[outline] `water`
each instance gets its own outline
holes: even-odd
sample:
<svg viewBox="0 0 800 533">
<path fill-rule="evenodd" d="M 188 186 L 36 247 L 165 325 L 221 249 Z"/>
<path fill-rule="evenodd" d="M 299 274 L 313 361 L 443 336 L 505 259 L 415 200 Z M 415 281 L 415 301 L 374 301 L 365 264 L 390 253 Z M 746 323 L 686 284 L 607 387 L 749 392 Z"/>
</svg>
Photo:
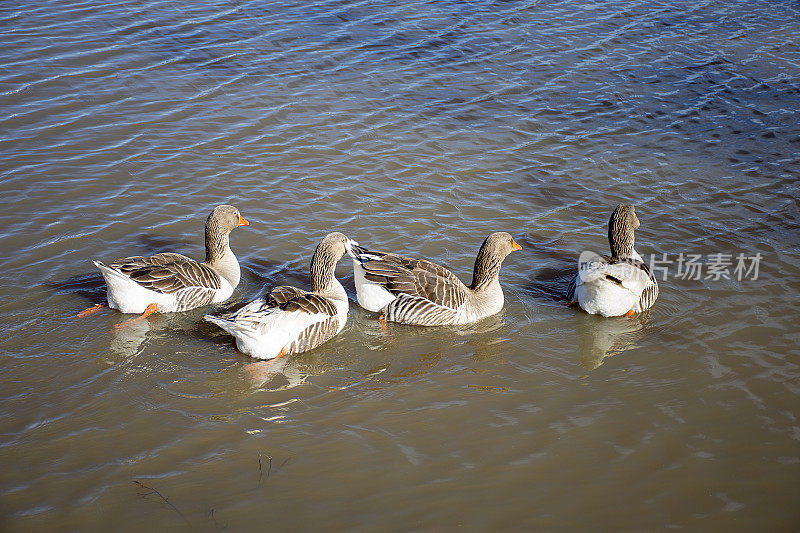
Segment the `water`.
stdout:
<svg viewBox="0 0 800 533">
<path fill-rule="evenodd" d="M 647 530 L 676 527 L 692 530 L 787 531 L 800 527 L 800 450 L 798 340 L 798 205 L 800 73 L 800 5 L 790 1 L 426 2 L 112 2 L 4 2 L 0 9 L 0 244 L 0 451 L 0 528 L 7 530 L 411 530 Z M 436 260 L 469 281 L 476 251 L 488 232 L 508 230 L 524 248 L 508 257 L 501 273 L 507 302 L 502 314 L 457 330 L 392 326 L 385 336 L 370 313 L 352 307 L 345 330 L 325 346 L 268 368 L 236 352 L 230 337 L 199 319 L 208 309 L 153 319 L 122 331 L 111 330 L 124 316 L 110 310 L 77 321 L 75 313 L 105 299 L 102 279 L 89 260 L 173 250 L 202 258 L 202 223 L 212 206 L 231 202 L 252 223 L 231 236 L 243 269 L 242 284 L 222 309 L 234 308 L 275 284 L 306 284 L 309 258 L 321 237 L 334 227 L 367 246 Z M 639 253 L 675 261 L 680 253 L 700 255 L 702 279 L 681 279 L 673 262 L 653 311 L 635 319 L 600 319 L 566 307 L 560 298 L 582 250 L 606 251 L 605 224 L 613 207 L 622 200 L 637 205 Z M 762 257 L 757 278 L 705 279 L 715 253 Z M 343 260 L 337 274 L 353 296 L 352 267 Z"/>
</svg>

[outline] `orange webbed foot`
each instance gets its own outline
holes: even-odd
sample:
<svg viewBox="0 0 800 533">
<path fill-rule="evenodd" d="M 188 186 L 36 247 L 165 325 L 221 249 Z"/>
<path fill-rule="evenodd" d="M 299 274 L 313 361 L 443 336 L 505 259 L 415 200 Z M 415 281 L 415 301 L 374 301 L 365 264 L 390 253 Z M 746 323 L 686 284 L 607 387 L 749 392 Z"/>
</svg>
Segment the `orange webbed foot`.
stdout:
<svg viewBox="0 0 800 533">
<path fill-rule="evenodd" d="M 381 313 L 378 318 L 379 326 L 383 334 L 388 335 L 389 333 L 388 321 L 387 320 L 385 314 Z"/>
<path fill-rule="evenodd" d="M 154 313 L 158 310 L 157 304 L 151 302 L 144 311 L 143 314 L 138 317 L 130 319 L 118 324 L 113 325 L 115 329 L 119 329 L 127 326 L 131 324 L 142 320 Z"/>
<path fill-rule="evenodd" d="M 82 311 L 77 314 L 74 318 L 83 318 L 87 316 L 91 315 L 102 310 L 105 306 L 105 304 L 98 303 L 93 306 Z"/>
<path fill-rule="evenodd" d="M 624 316 L 630 318 L 628 317 L 632 317 L 635 313 L 636 312 L 632 309 L 627 312 L 626 312 Z"/>
</svg>

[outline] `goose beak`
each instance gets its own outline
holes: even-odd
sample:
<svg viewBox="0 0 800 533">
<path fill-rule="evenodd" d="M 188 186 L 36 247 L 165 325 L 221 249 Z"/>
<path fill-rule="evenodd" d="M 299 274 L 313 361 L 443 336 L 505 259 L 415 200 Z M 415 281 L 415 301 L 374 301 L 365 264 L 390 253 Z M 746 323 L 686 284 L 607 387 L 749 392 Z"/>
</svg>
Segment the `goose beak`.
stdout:
<svg viewBox="0 0 800 533">
<path fill-rule="evenodd" d="M 517 251 L 522 249 L 522 248 L 516 241 L 512 239 L 512 251 Z"/>
<path fill-rule="evenodd" d="M 347 253 L 354 261 L 363 262 L 362 254 L 367 253 L 367 250 L 361 247 L 357 241 L 348 238 L 345 244 L 345 246 Z"/>
<path fill-rule="evenodd" d="M 348 238 L 347 238 L 345 242 L 345 248 L 348 254 L 352 256 L 355 255 L 355 249 L 359 247 L 359 245 L 355 240 Z"/>
<path fill-rule="evenodd" d="M 241 216 L 241 214 L 238 215 L 239 219 L 238 226 L 248 226 L 249 224 L 249 222 Z"/>
</svg>

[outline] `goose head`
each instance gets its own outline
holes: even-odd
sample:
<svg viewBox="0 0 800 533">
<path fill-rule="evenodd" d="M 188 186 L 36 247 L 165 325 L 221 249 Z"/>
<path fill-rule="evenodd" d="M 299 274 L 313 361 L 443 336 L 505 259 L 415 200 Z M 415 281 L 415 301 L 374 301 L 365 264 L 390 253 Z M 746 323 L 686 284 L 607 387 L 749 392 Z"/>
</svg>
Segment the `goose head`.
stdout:
<svg viewBox="0 0 800 533">
<path fill-rule="evenodd" d="M 513 251 L 521 250 L 521 247 L 508 232 L 496 232 L 489 235 L 483 243 L 478 253 L 476 260 L 471 288 L 474 290 L 484 286 L 498 278 L 500 267 L 504 259 Z"/>
<path fill-rule="evenodd" d="M 238 209 L 229 205 L 218 205 L 212 210 L 207 219 L 205 226 L 206 254 L 206 263 L 213 264 L 224 255 L 229 246 L 229 242 L 228 238 L 231 231 L 236 227 L 249 225 L 248 221 L 242 217 Z"/>
<path fill-rule="evenodd" d="M 335 280 L 334 273 L 335 267 L 339 260 L 347 253 L 347 249 L 359 244 L 340 232 L 333 232 L 326 235 L 317 247 L 312 258 L 311 265 L 311 273 L 312 291 L 319 292 L 325 290 Z"/>
</svg>

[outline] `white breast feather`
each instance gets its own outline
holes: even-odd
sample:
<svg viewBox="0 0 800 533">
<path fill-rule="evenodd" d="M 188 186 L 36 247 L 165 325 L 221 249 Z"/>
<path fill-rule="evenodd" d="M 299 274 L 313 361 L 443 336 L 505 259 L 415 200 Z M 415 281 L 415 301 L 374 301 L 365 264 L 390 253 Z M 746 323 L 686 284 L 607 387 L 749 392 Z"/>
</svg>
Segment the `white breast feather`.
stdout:
<svg viewBox="0 0 800 533">
<path fill-rule="evenodd" d="M 381 285 L 365 279 L 365 272 L 359 261 L 353 260 L 354 272 L 354 277 L 358 302 L 365 309 L 374 312 L 378 312 L 382 310 L 392 301 L 397 298 Z"/>
</svg>

